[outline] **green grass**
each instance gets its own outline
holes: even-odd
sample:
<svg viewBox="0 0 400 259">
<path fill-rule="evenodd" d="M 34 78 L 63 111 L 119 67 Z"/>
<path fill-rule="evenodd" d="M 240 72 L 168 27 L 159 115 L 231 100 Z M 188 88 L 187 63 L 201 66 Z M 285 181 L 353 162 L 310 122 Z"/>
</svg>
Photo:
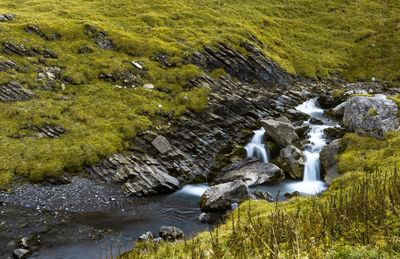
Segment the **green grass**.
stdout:
<svg viewBox="0 0 400 259">
<path fill-rule="evenodd" d="M 18 175 L 39 181 L 65 172 L 76 172 L 110 154 L 123 151 L 132 137 L 149 127 L 157 127 L 160 122 L 159 117 L 172 112 L 177 117 L 188 108 L 199 111 L 204 108 L 208 89 L 187 89 L 186 82 L 204 72 L 188 63 L 188 57 L 196 50 L 201 50 L 204 44 L 215 45 L 219 42 L 230 43 L 233 48 L 247 54 L 240 44 L 249 39 L 290 73 L 299 74 L 312 78 L 323 78 L 339 75 L 348 80 L 369 79 L 373 76 L 379 80 L 399 80 L 400 63 L 399 4 L 397 0 L 379 0 L 375 1 L 359 0 L 330 0 L 326 1 L 304 0 L 256 0 L 252 1 L 228 0 L 173 0 L 69 0 L 64 1 L 48 0 L 1 0 L 0 13 L 12 13 L 16 15 L 16 21 L 0 23 L 0 43 L 10 42 L 21 43 L 28 47 L 48 48 L 58 55 L 58 59 L 17 57 L 1 54 L 1 60 L 11 59 L 23 68 L 22 72 L 8 71 L 0 73 L 0 84 L 16 80 L 35 91 L 37 98 L 23 103 L 0 103 L 0 186 L 6 186 Z M 113 83 L 99 81 L 99 73 L 128 72 L 136 75 L 137 84 L 153 83 L 158 90 L 150 92 L 140 88 L 120 89 L 115 86 L 125 84 L 120 81 Z M 38 70 L 50 66 L 61 66 L 61 77 L 70 81 L 65 90 L 61 90 L 61 80 L 56 80 L 56 92 L 40 90 L 41 81 L 37 79 Z M 66 133 L 55 139 L 36 139 L 29 127 L 53 122 L 66 128 Z M 113 50 L 104 50 L 97 47 L 92 32 L 88 34 L 88 26 L 98 31 L 104 31 L 113 42 Z M 37 25 L 42 32 L 41 36 L 24 31 L 28 25 Z M 170 66 L 165 68 L 154 59 L 160 54 L 164 54 Z M 134 69 L 131 60 L 144 62 L 145 71 Z M 92 53 L 78 54 L 79 50 L 85 47 L 93 49 Z M 216 70 L 212 75 L 218 79 L 225 72 Z M 61 36 L 59 40 L 52 40 L 54 33 Z"/>
<path fill-rule="evenodd" d="M 279 203 L 269 203 L 265 201 L 247 201 L 240 205 L 238 210 L 228 216 L 226 223 L 219 226 L 212 231 L 198 234 L 194 239 L 173 244 L 164 243 L 158 244 L 143 242 L 137 244 L 135 249 L 127 253 L 120 255 L 119 259 L 142 258 L 398 258 L 400 254 L 400 178 L 397 162 L 400 157 L 398 151 L 399 133 L 389 133 L 384 141 L 348 134 L 341 143 L 341 151 L 338 156 L 340 169 L 345 169 L 347 173 L 335 180 L 330 189 L 318 197 L 301 197 Z M 375 167 L 369 168 L 368 163 L 373 163 Z M 352 161 L 345 161 L 348 157 L 352 157 Z"/>
</svg>

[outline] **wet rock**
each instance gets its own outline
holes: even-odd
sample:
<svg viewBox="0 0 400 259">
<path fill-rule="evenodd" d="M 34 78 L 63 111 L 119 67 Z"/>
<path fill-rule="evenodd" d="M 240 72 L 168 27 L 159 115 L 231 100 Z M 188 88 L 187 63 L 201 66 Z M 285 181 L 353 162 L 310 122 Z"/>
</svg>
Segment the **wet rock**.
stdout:
<svg viewBox="0 0 400 259">
<path fill-rule="evenodd" d="M 159 135 L 152 141 L 152 145 L 162 154 L 163 154 L 172 150 L 172 148 L 170 144 L 166 138 L 160 135 Z"/>
<path fill-rule="evenodd" d="M 202 213 L 198 216 L 200 217 L 198 218 L 200 222 L 204 224 L 205 223 L 209 223 L 211 220 L 211 216 L 207 213 Z"/>
<path fill-rule="evenodd" d="M 292 144 L 293 142 L 298 140 L 298 136 L 296 132 L 294 127 L 291 124 L 275 120 L 269 119 L 267 120 L 263 120 L 261 121 L 262 125 L 265 129 L 267 134 L 282 148 Z"/>
<path fill-rule="evenodd" d="M 274 199 L 271 193 L 264 191 L 255 191 L 252 193 L 252 197 L 255 199 L 260 200 L 266 200 L 273 203 Z"/>
<path fill-rule="evenodd" d="M 301 138 L 305 138 L 306 134 L 309 129 L 309 125 L 300 125 L 302 126 L 295 127 L 296 134 Z"/>
<path fill-rule="evenodd" d="M 122 190 L 128 197 L 133 195 L 140 196 L 161 193 L 169 193 L 174 191 L 180 188 L 180 183 L 178 179 L 172 176 L 161 170 L 157 167 L 149 165 L 143 164 L 141 166 L 131 167 L 123 167 L 119 169 L 117 174 L 120 179 L 128 179 L 128 182 L 122 185 Z"/>
<path fill-rule="evenodd" d="M 265 56 L 265 54 L 250 42 L 246 42 L 243 47 L 248 51 L 248 56 L 246 57 L 234 50 L 230 46 L 221 43 L 216 50 L 206 45 L 203 52 L 195 52 L 192 57 L 192 63 L 209 72 L 219 68 L 223 69 L 232 77 L 238 78 L 241 82 L 253 83 L 256 81 L 263 86 L 284 85 L 291 81 L 292 77 L 274 62 Z"/>
<path fill-rule="evenodd" d="M 329 127 L 324 129 L 324 135 L 329 139 L 339 139 L 343 137 L 345 133 L 345 130 L 343 128 L 339 127 Z"/>
<path fill-rule="evenodd" d="M 18 242 L 18 244 L 19 248 L 26 249 L 28 249 L 29 251 L 28 238 L 26 237 L 21 238 Z"/>
<path fill-rule="evenodd" d="M 315 118 L 312 118 L 309 120 L 310 124 L 315 125 L 323 125 L 324 123 L 324 122 L 320 120 Z"/>
<path fill-rule="evenodd" d="M 221 173 L 213 180 L 216 184 L 231 182 L 237 180 L 242 180 L 248 186 L 252 186 L 279 181 L 284 179 L 284 175 L 282 170 L 274 164 L 270 163 L 264 163 L 259 161 L 255 159 L 250 158 L 232 164 L 223 168 Z"/>
<path fill-rule="evenodd" d="M 23 249 L 15 249 L 13 253 L 13 257 L 16 259 L 25 259 L 29 257 L 31 254 L 32 256 L 32 252 L 31 250 Z"/>
<path fill-rule="evenodd" d="M 223 212 L 227 210 L 231 209 L 231 204 L 236 202 L 239 203 L 248 199 L 251 197 L 249 190 L 247 186 L 244 182 L 240 180 L 235 181 L 221 184 L 213 186 L 205 191 L 200 200 L 200 206 L 203 211 L 208 212 L 214 211 L 215 212 Z"/>
<path fill-rule="evenodd" d="M 6 102 L 25 101 L 34 98 L 35 96 L 33 92 L 23 87 L 19 83 L 15 82 L 10 82 L 4 85 L 0 85 L 0 101 L 2 102 Z"/>
<path fill-rule="evenodd" d="M 301 194 L 297 191 L 295 191 L 291 193 L 286 192 L 284 195 L 285 198 L 290 199 L 292 198 L 301 196 Z"/>
<path fill-rule="evenodd" d="M 333 141 L 322 149 L 320 153 L 320 159 L 321 165 L 323 170 L 322 171 L 323 175 L 326 175 L 325 180 L 328 184 L 332 184 L 333 177 L 336 176 L 338 177 L 339 175 L 337 172 L 337 165 L 338 161 L 334 158 L 337 153 L 339 148 L 339 141 L 338 139 Z M 329 176 L 326 174 L 330 174 Z"/>
<path fill-rule="evenodd" d="M 381 96 L 372 97 L 360 96 L 354 96 L 348 100 L 345 109 L 343 121 L 347 129 L 363 135 L 369 135 L 379 139 L 382 139 L 387 131 L 395 130 L 399 127 L 398 112 L 398 107 L 394 102 Z"/>
<path fill-rule="evenodd" d="M 304 171 L 304 160 L 302 152 L 296 147 L 292 145 L 291 145 L 281 149 L 279 158 L 278 159 L 278 164 L 283 171 L 288 174 L 291 178 L 296 179 L 300 179 L 303 177 Z"/>
<path fill-rule="evenodd" d="M 345 108 L 347 104 L 347 102 L 344 102 L 340 104 L 335 107 L 331 110 L 331 113 L 335 118 L 339 119 L 343 119 Z"/>
<path fill-rule="evenodd" d="M 152 241 L 157 238 L 156 237 L 152 232 L 151 232 L 149 231 L 141 235 L 138 239 L 139 242 Z"/>
<path fill-rule="evenodd" d="M 180 229 L 174 226 L 161 226 L 158 231 L 161 238 L 166 241 L 173 242 L 177 240 L 181 240 L 185 238 L 184 232 Z"/>
</svg>

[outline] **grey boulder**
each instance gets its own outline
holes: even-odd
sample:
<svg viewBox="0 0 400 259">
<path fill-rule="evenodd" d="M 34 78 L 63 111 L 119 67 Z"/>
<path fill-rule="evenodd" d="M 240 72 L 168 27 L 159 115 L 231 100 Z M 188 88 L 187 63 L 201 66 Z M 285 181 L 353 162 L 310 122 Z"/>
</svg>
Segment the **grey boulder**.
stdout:
<svg viewBox="0 0 400 259">
<path fill-rule="evenodd" d="M 232 203 L 240 203 L 250 198 L 251 195 L 247 186 L 242 180 L 237 180 L 232 182 L 216 185 L 205 191 L 200 200 L 200 206 L 203 211 L 208 212 L 223 212 L 227 210 L 231 209 Z"/>
<path fill-rule="evenodd" d="M 323 171 L 324 178 L 325 182 L 329 185 L 332 185 L 334 179 L 338 178 L 340 176 L 337 170 L 338 162 L 335 158 L 336 153 L 337 154 L 339 147 L 339 140 L 334 140 L 329 144 L 322 149 L 320 153 L 320 160 Z"/>
<path fill-rule="evenodd" d="M 271 163 L 264 163 L 259 161 L 255 159 L 247 159 L 237 162 L 223 168 L 221 173 L 213 180 L 216 184 L 225 183 L 237 180 L 241 180 L 248 186 L 252 186 L 279 181 L 284 179 L 284 175 L 282 170 L 277 166 Z"/>
<path fill-rule="evenodd" d="M 348 130 L 357 132 L 359 134 L 372 136 L 379 139 L 382 139 L 387 131 L 391 131 L 395 130 L 399 127 L 398 112 L 397 104 L 383 96 L 368 97 L 364 96 L 355 96 L 347 100 L 343 120 L 344 124 Z"/>
<path fill-rule="evenodd" d="M 293 142 L 298 140 L 298 136 L 296 132 L 294 127 L 289 123 L 271 119 L 267 119 L 269 120 L 263 120 L 261 121 L 262 125 L 271 139 L 272 139 L 282 148 L 292 144 Z"/>
<path fill-rule="evenodd" d="M 296 147 L 292 145 L 290 145 L 286 147 L 282 149 L 281 149 L 279 158 L 278 159 L 278 164 L 283 171 L 288 174 L 291 178 L 296 179 L 300 179 L 303 177 L 304 171 L 304 162 L 303 153 Z"/>
<path fill-rule="evenodd" d="M 160 236 L 163 240 L 172 242 L 177 240 L 181 240 L 185 238 L 184 232 L 180 229 L 174 226 L 161 226 L 158 231 Z"/>
<path fill-rule="evenodd" d="M 167 152 L 172 150 L 172 148 L 170 144 L 166 138 L 160 135 L 159 135 L 152 141 L 152 145 L 162 154 L 167 153 Z"/>
</svg>

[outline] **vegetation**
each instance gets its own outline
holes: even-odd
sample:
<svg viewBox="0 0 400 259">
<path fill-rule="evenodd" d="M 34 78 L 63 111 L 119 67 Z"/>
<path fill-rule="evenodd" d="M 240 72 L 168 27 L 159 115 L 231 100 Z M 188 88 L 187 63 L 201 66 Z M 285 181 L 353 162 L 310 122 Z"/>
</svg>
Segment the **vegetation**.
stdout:
<svg viewBox="0 0 400 259">
<path fill-rule="evenodd" d="M 336 179 L 330 189 L 319 197 L 302 197 L 279 203 L 271 203 L 251 200 L 244 203 L 228 217 L 227 222 L 210 232 L 201 233 L 193 240 L 173 244 L 163 243 L 159 245 L 152 243 L 139 243 L 134 250 L 118 257 L 122 259 L 129 258 L 396 258 L 400 256 L 400 177 L 396 163 L 399 157 L 397 144 L 400 133 L 390 133 L 383 142 L 369 138 L 350 134 L 343 139 L 339 156 L 339 167 L 348 172 L 340 178 Z M 370 162 L 376 165 L 372 168 L 368 166 Z M 346 161 L 350 156 L 352 161 Z"/>
<path fill-rule="evenodd" d="M 173 1 L 169 0 L 90 0 L 59 1 L 51 0 L 1 0 L 0 13 L 11 13 L 16 16 L 14 21 L 0 23 L 0 44 L 9 43 L 23 44 L 27 48 L 51 49 L 59 58 L 23 57 L 2 53 L 0 59 L 4 61 L 10 59 L 20 67 L 20 71 L 9 70 L 0 72 L 0 85 L 15 80 L 35 91 L 36 98 L 26 102 L 0 103 L 0 187 L 8 184 L 17 176 L 29 176 L 31 180 L 39 181 L 65 172 L 76 172 L 107 155 L 124 150 L 133 136 L 151 126 L 158 127 L 162 116 L 167 114 L 180 115 L 188 108 L 199 111 L 206 106 L 207 89 L 191 89 L 186 86 L 189 80 L 203 73 L 200 69 L 188 63 L 188 56 L 206 44 L 213 45 L 219 42 L 229 43 L 235 49 L 246 55 L 246 51 L 240 45 L 245 41 L 251 41 L 289 72 L 315 78 L 342 76 L 348 80 L 369 79 L 373 76 L 379 80 L 399 80 L 400 55 L 396 48 L 400 44 L 398 0 L 357 1 L 339 0 L 320 1 L 310 0 L 256 0 L 252 1 L 198 0 Z M 60 125 L 67 131 L 56 139 L 37 138 L 32 128 L 45 124 Z M 54 65 L 62 70 L 50 90 L 42 87 L 47 83 L 37 75 Z M 151 83 L 156 87 L 152 91 L 126 84 L 123 78 L 135 74 L 135 86 Z M 99 48 L 97 42 L 105 37 L 112 42 L 112 50 Z M 112 82 L 100 79 L 100 74 L 114 74 L 123 75 Z M 216 70 L 212 75 L 217 78 L 224 75 L 224 71 Z M 145 69 L 140 69 L 132 65 L 131 61 L 139 62 Z"/>
</svg>

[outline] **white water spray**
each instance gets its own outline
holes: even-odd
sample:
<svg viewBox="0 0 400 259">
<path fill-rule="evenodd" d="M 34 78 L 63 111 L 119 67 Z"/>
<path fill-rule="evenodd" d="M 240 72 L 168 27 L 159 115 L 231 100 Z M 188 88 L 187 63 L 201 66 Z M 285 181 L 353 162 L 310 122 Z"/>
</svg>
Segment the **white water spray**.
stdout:
<svg viewBox="0 0 400 259">
<path fill-rule="evenodd" d="M 254 135 L 250 142 L 245 146 L 246 151 L 247 153 L 247 157 L 253 157 L 265 163 L 269 163 L 269 155 L 268 148 L 266 148 L 264 142 L 263 143 L 263 138 L 265 131 L 265 130 L 262 126 L 261 129 L 257 130 L 254 131 Z"/>
</svg>

